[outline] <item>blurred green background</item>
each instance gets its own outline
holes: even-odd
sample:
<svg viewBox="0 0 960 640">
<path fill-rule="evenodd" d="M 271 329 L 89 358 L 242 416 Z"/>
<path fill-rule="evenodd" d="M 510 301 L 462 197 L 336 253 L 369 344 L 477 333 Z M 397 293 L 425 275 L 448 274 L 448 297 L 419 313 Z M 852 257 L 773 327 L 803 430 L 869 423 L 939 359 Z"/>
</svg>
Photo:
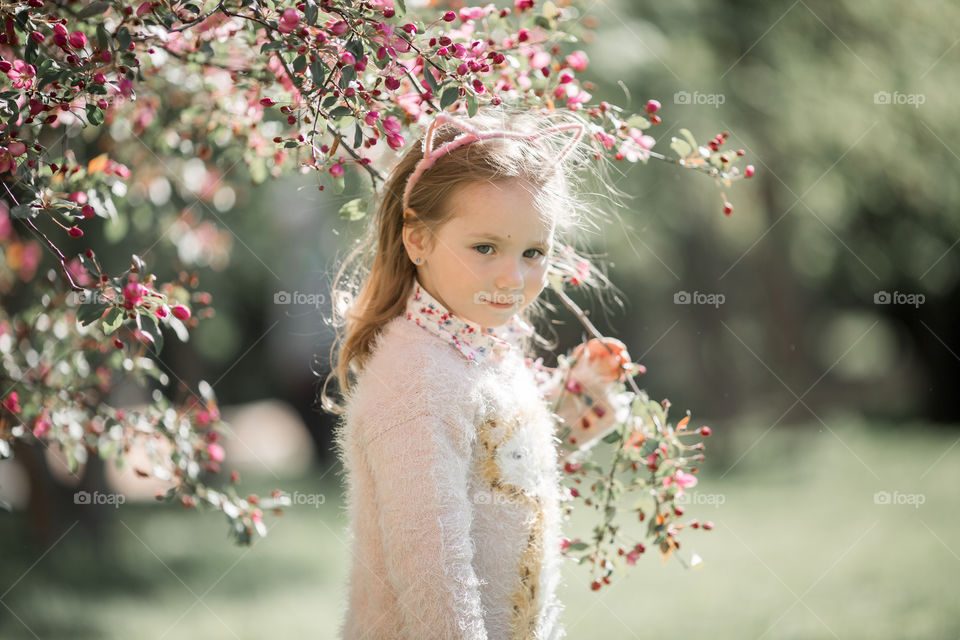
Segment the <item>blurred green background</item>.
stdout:
<svg viewBox="0 0 960 640">
<path fill-rule="evenodd" d="M 584 568 L 568 566 L 564 598 L 570 638 L 686 637 L 694 633 L 720 638 L 960 638 L 957 585 L 960 562 L 960 523 L 955 514 L 960 455 L 956 391 L 960 370 L 960 248 L 959 123 L 950 108 L 959 55 L 960 6 L 949 2 L 836 1 L 636 2 L 598 0 L 588 9 L 597 33 L 586 45 L 595 97 L 640 110 L 649 97 L 661 100 L 664 123 L 651 130 L 664 154 L 681 126 L 702 141 L 729 130 L 729 148 L 744 148 L 758 175 L 723 191 L 736 209 L 729 219 L 721 213 L 722 197 L 710 180 L 662 163 L 617 166 L 616 185 L 632 196 L 618 221 L 590 239 L 593 250 L 606 255 L 625 306 L 594 310 L 599 329 L 622 339 L 648 371 L 641 386 L 714 429 L 688 513 L 717 527 L 681 535 L 682 551 L 706 559 L 695 572 L 645 556 L 630 575 L 593 594 Z M 100 510 L 96 527 L 63 513 L 53 540 L 40 544 L 22 511 L 0 515 L 4 559 L 0 573 L 0 637 L 179 638 L 334 637 L 343 604 L 348 557 L 336 464 L 329 447 L 331 421 L 313 402 L 331 339 L 321 308 L 274 304 L 278 291 L 329 294 L 329 279 L 360 227 L 336 217 L 343 197 L 317 191 L 313 179 L 292 178 L 252 187 L 242 166 L 225 160 L 221 170 L 233 186 L 236 205 L 222 207 L 195 197 L 187 162 L 131 196 L 133 224 L 99 238 L 98 254 L 122 270 L 132 250 L 153 244 L 170 225 L 157 211 L 190 212 L 194 252 L 199 255 L 201 288 L 211 292 L 218 315 L 201 323 L 189 345 L 169 341 L 163 360 L 185 381 L 211 380 L 224 407 L 277 397 L 293 406 L 314 439 L 316 463 L 306 472 L 288 472 L 282 463 L 246 466 L 242 488 L 254 493 L 279 488 L 326 497 L 320 508 L 299 507 L 269 518 L 270 536 L 250 550 L 230 547 L 222 519 L 144 503 Z M 192 261 L 181 240 L 158 242 L 145 257 L 154 265 Z M 581 339 L 576 321 L 557 328 L 564 349 Z M 693 302 L 722 294 L 723 304 L 678 304 L 687 292 Z"/>
</svg>

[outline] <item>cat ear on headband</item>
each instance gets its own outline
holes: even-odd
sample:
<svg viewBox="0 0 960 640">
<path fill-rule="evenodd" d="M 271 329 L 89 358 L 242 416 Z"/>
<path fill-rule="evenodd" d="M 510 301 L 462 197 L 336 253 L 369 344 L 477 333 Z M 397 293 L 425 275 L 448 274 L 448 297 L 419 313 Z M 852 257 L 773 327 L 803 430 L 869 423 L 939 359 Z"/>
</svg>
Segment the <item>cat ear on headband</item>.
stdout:
<svg viewBox="0 0 960 640">
<path fill-rule="evenodd" d="M 466 144 L 478 141 L 502 138 L 531 141 L 557 133 L 573 131 L 572 139 L 560 150 L 556 160 L 560 162 L 578 143 L 584 132 L 584 126 L 579 123 L 563 123 L 529 134 L 505 130 L 492 130 L 480 131 L 467 122 L 446 113 L 439 113 L 427 128 L 422 142 L 423 155 L 408 178 L 403 195 L 403 209 L 407 208 L 412 187 L 425 171 L 432 167 L 439 158 Z M 444 123 L 452 124 L 465 133 L 435 148 L 434 141 L 436 130 Z"/>
</svg>

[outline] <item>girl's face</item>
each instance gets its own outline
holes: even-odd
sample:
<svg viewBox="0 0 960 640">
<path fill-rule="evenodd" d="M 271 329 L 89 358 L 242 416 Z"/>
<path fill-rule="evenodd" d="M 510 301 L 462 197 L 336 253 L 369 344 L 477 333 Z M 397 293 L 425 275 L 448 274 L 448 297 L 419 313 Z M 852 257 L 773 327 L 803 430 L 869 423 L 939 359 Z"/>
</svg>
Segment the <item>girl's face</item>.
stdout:
<svg viewBox="0 0 960 640">
<path fill-rule="evenodd" d="M 514 179 L 495 183 L 481 182 L 468 183 L 456 189 L 449 198 L 448 206 L 452 208 L 452 217 L 432 233 L 422 228 L 404 227 L 404 241 L 411 258 L 422 257 L 417 268 L 418 280 L 427 291 L 457 317 L 485 327 L 498 327 L 532 303 L 544 288 L 555 225 L 553 220 L 544 220 L 524 182 Z"/>
</svg>

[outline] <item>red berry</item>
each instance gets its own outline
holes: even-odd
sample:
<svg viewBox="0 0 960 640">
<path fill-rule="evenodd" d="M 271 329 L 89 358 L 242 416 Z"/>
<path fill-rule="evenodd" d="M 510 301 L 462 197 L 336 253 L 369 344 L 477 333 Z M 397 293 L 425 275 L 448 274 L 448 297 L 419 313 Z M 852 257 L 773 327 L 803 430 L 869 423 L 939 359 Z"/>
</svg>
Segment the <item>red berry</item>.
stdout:
<svg viewBox="0 0 960 640">
<path fill-rule="evenodd" d="M 95 212 L 94 208 L 90 205 L 84 205 L 81 210 L 83 217 L 88 219 L 95 217 Z"/>
<path fill-rule="evenodd" d="M 662 120 L 659 116 L 655 115 L 654 114 L 651 118 L 652 125 L 653 124 L 660 124 Z"/>
<path fill-rule="evenodd" d="M 447 11 L 443 16 L 443 20 L 447 22 L 451 22 L 455 20 L 456 18 L 456 13 L 452 11 Z"/>
<path fill-rule="evenodd" d="M 119 338 L 115 338 L 113 342 L 114 346 L 118 349 L 122 349 L 124 345 L 122 341 Z"/>
<path fill-rule="evenodd" d="M 731 203 L 727 202 L 725 202 L 723 208 L 723 213 L 728 216 L 731 215 L 733 211 L 733 207 Z"/>
<path fill-rule="evenodd" d="M 710 436 L 712 432 L 709 426 L 703 426 L 698 429 L 698 432 L 701 436 L 706 437 Z"/>
<path fill-rule="evenodd" d="M 601 581 L 596 581 L 596 580 L 591 583 L 591 589 L 595 591 L 599 590 L 602 586 L 600 582 Z"/>
<path fill-rule="evenodd" d="M 707 530 L 711 530 L 712 529 L 714 525 L 713 525 L 712 521 L 707 521 L 702 524 L 703 529 Z"/>
<path fill-rule="evenodd" d="M 659 101 L 650 99 L 646 104 L 645 109 L 646 113 L 652 115 L 660 109 L 661 105 Z"/>
<path fill-rule="evenodd" d="M 79 238 L 83 236 L 83 231 L 75 226 L 68 229 L 68 233 L 70 237 L 75 238 Z"/>
<path fill-rule="evenodd" d="M 755 173 L 755 167 L 752 165 L 747 165 L 744 174 L 746 178 L 748 178 L 752 177 Z"/>
</svg>

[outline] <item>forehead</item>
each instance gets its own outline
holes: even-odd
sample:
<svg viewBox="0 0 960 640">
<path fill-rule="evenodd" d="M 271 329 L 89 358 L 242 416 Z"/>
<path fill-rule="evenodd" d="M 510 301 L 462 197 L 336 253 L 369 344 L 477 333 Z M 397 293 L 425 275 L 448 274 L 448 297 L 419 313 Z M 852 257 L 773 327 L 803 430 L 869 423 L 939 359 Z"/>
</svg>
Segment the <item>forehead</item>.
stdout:
<svg viewBox="0 0 960 640">
<path fill-rule="evenodd" d="M 482 234 L 541 241 L 550 240 L 555 226 L 555 219 L 551 212 L 542 211 L 532 187 L 519 179 L 495 182 L 471 182 L 458 187 L 450 196 L 447 203 L 452 215 L 445 226 L 451 232 L 466 234 Z"/>
</svg>

